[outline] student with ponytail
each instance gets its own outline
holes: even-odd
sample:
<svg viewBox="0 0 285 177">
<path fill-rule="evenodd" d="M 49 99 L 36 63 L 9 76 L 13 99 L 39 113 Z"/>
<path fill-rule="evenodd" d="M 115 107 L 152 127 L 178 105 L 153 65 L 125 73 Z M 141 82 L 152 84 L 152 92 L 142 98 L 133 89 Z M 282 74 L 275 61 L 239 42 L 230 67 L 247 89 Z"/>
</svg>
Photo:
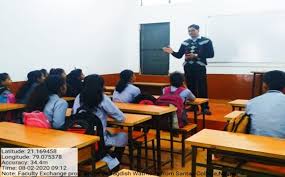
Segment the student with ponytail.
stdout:
<svg viewBox="0 0 285 177">
<path fill-rule="evenodd" d="M 45 78 L 44 79 L 44 75 L 40 70 L 36 70 L 28 73 L 27 77 L 28 79 L 25 83 L 20 89 L 16 95 L 17 102 L 19 103 L 26 104 L 31 93 L 32 93 L 36 86 L 37 86 L 41 83 L 43 83 Z"/>
<path fill-rule="evenodd" d="M 133 83 L 135 80 L 135 76 L 132 70 L 125 70 L 120 73 L 120 79 L 116 86 L 115 90 L 113 94 L 113 101 L 116 102 L 122 102 L 129 103 L 134 101 L 135 97 L 139 95 L 141 92 L 139 88 L 133 85 Z"/>
</svg>

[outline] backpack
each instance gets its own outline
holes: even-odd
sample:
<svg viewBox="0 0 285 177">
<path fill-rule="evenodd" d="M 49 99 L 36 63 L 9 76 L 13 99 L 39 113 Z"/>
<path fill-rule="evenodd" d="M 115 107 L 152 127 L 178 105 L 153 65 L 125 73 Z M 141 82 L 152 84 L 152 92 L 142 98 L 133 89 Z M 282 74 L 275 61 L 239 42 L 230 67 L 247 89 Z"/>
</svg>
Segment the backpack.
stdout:
<svg viewBox="0 0 285 177">
<path fill-rule="evenodd" d="M 30 113 L 24 112 L 23 115 L 23 120 L 25 125 L 34 127 L 43 128 L 52 128 L 52 126 L 47 117 L 43 112 L 37 111 L 35 111 Z"/>
<path fill-rule="evenodd" d="M 146 93 L 142 93 L 142 94 L 137 95 L 134 99 L 133 103 L 141 104 L 150 105 L 154 105 L 157 100 L 155 97 L 150 94 Z"/>
<path fill-rule="evenodd" d="M 224 129 L 224 131 L 232 132 L 237 133 L 244 133 L 248 134 L 250 130 L 250 126 L 251 122 L 250 116 L 246 114 L 243 115 L 243 116 L 235 118 L 229 121 Z"/>
<path fill-rule="evenodd" d="M 163 106 L 167 106 L 172 105 L 176 107 L 177 109 L 176 113 L 177 117 L 177 121 L 174 119 L 176 119 L 174 115 L 173 124 L 173 128 L 183 128 L 183 116 L 184 104 L 183 100 L 180 96 L 180 93 L 186 89 L 183 87 L 179 87 L 175 92 L 171 92 L 171 87 L 166 87 L 164 91 L 165 93 L 157 99 L 156 104 L 156 105 Z"/>
<path fill-rule="evenodd" d="M 94 114 L 92 110 L 91 110 L 87 108 L 81 107 L 77 109 L 76 114 L 72 115 L 66 122 L 65 126 L 65 130 L 71 132 L 85 134 L 91 135 L 95 135 L 100 137 L 100 141 L 96 143 L 95 142 L 95 147 L 96 151 L 95 156 L 96 161 L 100 160 L 104 157 L 106 156 L 107 152 L 104 139 L 104 132 L 102 123 L 100 119 Z"/>
<path fill-rule="evenodd" d="M 13 95 L 10 91 L 6 90 L 7 91 L 2 92 L 2 94 L 0 94 L 0 103 L 16 103 L 16 100 L 14 94 Z"/>
</svg>

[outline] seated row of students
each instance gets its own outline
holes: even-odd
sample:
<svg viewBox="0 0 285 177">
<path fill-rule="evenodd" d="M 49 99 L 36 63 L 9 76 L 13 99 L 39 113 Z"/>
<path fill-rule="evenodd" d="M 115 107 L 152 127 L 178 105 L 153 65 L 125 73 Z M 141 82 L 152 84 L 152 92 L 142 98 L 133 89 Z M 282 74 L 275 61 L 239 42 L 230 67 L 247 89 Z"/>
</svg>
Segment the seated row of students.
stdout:
<svg viewBox="0 0 285 177">
<path fill-rule="evenodd" d="M 270 136 L 274 137 L 285 138 L 285 79 L 285 72 L 276 70 L 274 71 L 270 71 L 264 74 L 263 79 L 263 87 L 266 92 L 263 94 L 252 99 L 247 103 L 246 108 L 246 113 L 251 117 L 250 132 L 252 134 L 266 136 Z"/>
<path fill-rule="evenodd" d="M 107 131 L 107 119 L 108 115 L 121 122 L 125 119 L 124 115 L 113 103 L 108 96 L 104 95 L 104 81 L 102 77 L 96 74 L 85 77 L 82 88 L 79 94 L 76 98 L 74 103 L 73 108 L 74 113 L 76 113 L 78 108 L 82 106 L 90 108 L 94 113 L 101 121 L 103 126 L 104 134 L 104 138 L 106 146 L 116 147 L 114 151 L 109 158 L 104 159 L 108 164 L 111 170 L 112 169 L 117 166 L 118 170 L 118 165 L 121 160 L 125 147 L 128 142 L 127 133 L 122 133 L 112 134 Z M 40 111 L 44 113 L 47 117 L 51 124 L 53 129 L 63 129 L 65 124 L 66 117 L 65 117 L 68 106 L 68 104 L 65 100 L 61 98 L 65 94 L 67 90 L 67 86 L 66 79 L 60 75 L 53 74 L 48 76 L 46 80 L 42 83 L 38 84 L 33 90 L 28 99 L 27 104 L 27 112 Z"/>
<path fill-rule="evenodd" d="M 47 72 L 45 69 L 37 70 L 32 71 L 27 74 L 27 80 L 24 84 L 19 90 L 16 94 L 16 96 L 10 91 L 9 87 L 10 87 L 12 82 L 10 76 L 6 73 L 1 73 L 0 76 L 0 103 L 15 103 L 15 102 L 23 104 L 27 104 L 27 99 L 31 96 L 30 95 L 36 86 L 44 82 L 44 81 L 48 76 L 48 75 L 57 75 L 61 77 L 66 78 L 67 82 L 67 90 L 64 96 L 69 96 L 73 97 L 77 96 L 80 92 L 82 88 L 82 80 L 84 79 L 84 75 L 81 69 L 76 69 L 72 70 L 67 76 L 64 70 L 60 68 L 55 68 L 57 69 L 51 69 L 49 74 Z"/>
<path fill-rule="evenodd" d="M 120 73 L 120 79 L 117 84 L 113 93 L 113 101 L 116 102 L 132 103 L 139 94 L 141 94 L 141 90 L 132 83 L 134 83 L 136 78 L 134 72 L 130 70 L 125 70 Z M 178 93 L 184 102 L 187 100 L 193 101 L 196 98 L 194 94 L 188 89 L 184 85 L 185 80 L 183 74 L 179 72 L 174 72 L 170 74 L 170 87 L 167 87 L 163 88 L 162 93 L 165 94 L 169 91 L 173 93 L 177 91 L 178 89 L 182 91 Z"/>
</svg>

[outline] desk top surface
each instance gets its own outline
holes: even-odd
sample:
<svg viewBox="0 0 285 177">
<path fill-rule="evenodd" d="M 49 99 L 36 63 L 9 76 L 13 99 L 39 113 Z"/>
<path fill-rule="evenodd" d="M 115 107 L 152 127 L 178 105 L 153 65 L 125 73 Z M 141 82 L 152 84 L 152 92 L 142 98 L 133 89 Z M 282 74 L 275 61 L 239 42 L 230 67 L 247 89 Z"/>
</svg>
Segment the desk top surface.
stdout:
<svg viewBox="0 0 285 177">
<path fill-rule="evenodd" d="M 106 91 L 114 91 L 115 90 L 115 86 L 106 86 L 104 87 Z"/>
<path fill-rule="evenodd" d="M 148 105 L 138 104 L 126 103 L 122 103 L 116 102 L 115 104 L 121 111 L 131 113 L 143 114 L 152 115 L 161 115 L 173 112 L 177 110 L 178 109 L 172 106 L 164 106 Z"/>
<path fill-rule="evenodd" d="M 233 106 L 240 106 L 245 107 L 249 100 L 241 99 L 235 99 L 237 100 L 230 101 L 229 104 L 231 104 Z"/>
<path fill-rule="evenodd" d="M 75 97 L 61 97 L 66 101 L 74 101 L 75 99 Z"/>
<path fill-rule="evenodd" d="M 0 142 L 11 144 L 23 147 L 27 147 L 58 148 L 69 148 L 74 147 L 81 148 L 91 144 L 97 141 L 99 141 L 99 137 L 87 135 L 68 132 L 51 129 L 47 129 L 41 128 L 31 127 L 19 124 L 13 123 L 4 122 L 0 122 Z"/>
<path fill-rule="evenodd" d="M 26 105 L 24 104 L 14 104 L 6 103 L 8 104 L 2 103 L 0 105 L 0 112 L 10 111 L 13 110 L 22 109 L 26 107 Z"/>
<path fill-rule="evenodd" d="M 119 122 L 114 119 L 110 118 L 108 118 L 108 124 L 117 125 L 125 126 L 127 127 L 131 127 L 142 123 L 151 119 L 152 117 L 149 115 L 134 114 L 130 114 L 124 113 L 125 119 L 125 121 L 123 122 Z"/>
<path fill-rule="evenodd" d="M 170 85 L 170 83 L 163 83 L 149 82 L 135 82 L 132 84 L 142 86 L 153 86 L 162 87 L 166 87 Z"/>
<path fill-rule="evenodd" d="M 222 150 L 246 154 L 250 154 L 260 156 L 280 159 L 285 160 L 285 149 L 284 151 L 285 143 L 285 139 L 281 139 L 270 137 L 251 135 L 247 134 L 235 133 L 223 131 L 205 129 L 185 140 L 192 145 L 207 148 Z"/>
</svg>

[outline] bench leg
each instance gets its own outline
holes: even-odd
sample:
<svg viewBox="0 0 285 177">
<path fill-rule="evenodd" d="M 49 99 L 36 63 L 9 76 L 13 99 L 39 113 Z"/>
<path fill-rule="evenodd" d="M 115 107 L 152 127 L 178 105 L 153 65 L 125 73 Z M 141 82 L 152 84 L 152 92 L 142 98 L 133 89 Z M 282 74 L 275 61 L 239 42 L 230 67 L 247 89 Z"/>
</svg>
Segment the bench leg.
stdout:
<svg viewBox="0 0 285 177">
<path fill-rule="evenodd" d="M 181 142 L 182 146 L 182 150 L 181 157 L 182 167 L 185 167 L 185 135 L 186 134 L 182 133 L 182 141 Z"/>
<path fill-rule="evenodd" d="M 213 173 L 212 158 L 212 151 L 209 149 L 207 149 L 207 166 L 206 173 L 206 177 L 213 177 Z"/>
<path fill-rule="evenodd" d="M 142 148 L 141 143 L 138 143 L 137 152 L 137 170 L 140 171 L 141 169 L 141 150 Z"/>
<path fill-rule="evenodd" d="M 156 174 L 156 160 L 155 147 L 155 140 L 152 140 L 152 146 L 153 160 L 154 170 Z"/>
<path fill-rule="evenodd" d="M 196 161 L 197 151 L 197 147 L 192 146 L 192 164 L 191 175 L 192 177 L 196 177 Z"/>
</svg>

